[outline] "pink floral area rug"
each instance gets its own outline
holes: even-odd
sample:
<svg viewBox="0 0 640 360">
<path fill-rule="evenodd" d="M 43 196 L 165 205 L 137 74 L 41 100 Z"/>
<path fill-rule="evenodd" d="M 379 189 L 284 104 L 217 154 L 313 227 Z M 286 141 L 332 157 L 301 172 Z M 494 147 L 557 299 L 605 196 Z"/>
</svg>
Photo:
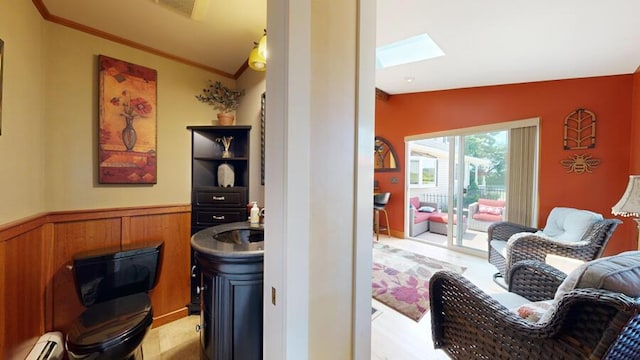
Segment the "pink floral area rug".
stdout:
<svg viewBox="0 0 640 360">
<path fill-rule="evenodd" d="M 448 270 L 460 273 L 464 272 L 467 268 L 411 252 L 379 243 L 373 243 L 372 297 L 417 322 L 421 319 L 429 308 L 429 280 L 434 273 L 441 270 Z"/>
</svg>

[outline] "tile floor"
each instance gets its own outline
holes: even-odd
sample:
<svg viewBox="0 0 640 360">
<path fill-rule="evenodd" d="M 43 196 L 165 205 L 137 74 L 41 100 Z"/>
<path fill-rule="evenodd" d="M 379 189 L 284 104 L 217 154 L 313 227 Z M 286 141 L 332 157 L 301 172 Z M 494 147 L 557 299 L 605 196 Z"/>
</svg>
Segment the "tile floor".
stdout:
<svg viewBox="0 0 640 360">
<path fill-rule="evenodd" d="M 200 323 L 200 317 L 196 315 L 192 315 L 159 327 L 151 329 L 143 341 L 143 355 L 145 360 L 200 360 L 199 335 L 195 330 L 196 325 Z"/>
<path fill-rule="evenodd" d="M 433 349 L 430 331 L 430 315 L 428 311 L 418 323 L 412 320 L 373 299 L 372 304 L 378 311 L 373 318 L 371 339 L 372 345 L 372 359 L 379 360 L 416 360 L 449 359 L 442 351 Z M 194 327 L 199 323 L 199 316 L 190 316 L 151 330 L 142 344 L 145 359 L 152 360 L 178 359 L 182 360 L 199 359 L 199 336 Z M 460 253 L 426 244 L 422 242 L 381 236 L 379 242 L 464 266 L 468 269 L 462 274 L 488 293 L 496 293 L 506 291 L 492 281 L 492 274 L 497 270 L 484 258 Z"/>
</svg>

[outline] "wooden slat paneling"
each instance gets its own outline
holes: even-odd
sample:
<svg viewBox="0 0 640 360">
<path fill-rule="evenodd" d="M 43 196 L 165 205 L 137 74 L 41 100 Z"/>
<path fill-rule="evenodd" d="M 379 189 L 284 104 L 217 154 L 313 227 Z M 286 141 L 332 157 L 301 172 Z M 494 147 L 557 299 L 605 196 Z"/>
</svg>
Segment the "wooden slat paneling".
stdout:
<svg viewBox="0 0 640 360">
<path fill-rule="evenodd" d="M 190 299 L 190 213 L 181 213 L 183 214 L 137 216 L 128 218 L 130 232 L 122 237 L 131 240 L 123 241 L 123 245 L 128 242 L 133 244 L 147 241 L 162 240 L 164 243 L 162 267 L 158 284 L 151 293 L 152 302 L 156 318 L 160 318 L 165 314 L 170 314 L 183 309 L 186 316 L 186 305 Z M 155 321 L 154 325 L 159 325 L 165 321 Z"/>
<path fill-rule="evenodd" d="M 72 273 L 67 267 L 76 253 L 88 250 L 116 247 L 126 244 L 142 242 L 152 239 L 162 239 L 165 243 L 165 260 L 158 285 L 152 294 L 155 318 L 154 326 L 186 316 L 187 312 L 185 305 L 189 301 L 190 205 L 172 205 L 131 208 L 70 211 L 42 214 L 0 226 L 0 359 L 24 358 L 40 335 L 48 331 L 66 331 L 69 325 L 83 309 L 76 294 Z"/>
<path fill-rule="evenodd" d="M 6 345 L 6 332 L 7 326 L 5 313 L 6 301 L 7 286 L 6 277 L 6 267 L 5 252 L 6 243 L 0 240 L 0 357 L 6 358 L 8 348 Z"/>
<path fill-rule="evenodd" d="M 23 219 L 13 222 L 1 225 L 0 226 L 0 242 L 6 241 L 14 238 L 20 235 L 36 230 L 36 231 L 47 222 L 47 215 L 45 214 L 38 215 Z"/>
<path fill-rule="evenodd" d="M 54 236 L 55 240 L 53 273 L 53 329 L 66 333 L 71 323 L 84 309 L 80 302 L 76 293 L 72 271 L 67 266 L 72 266 L 72 258 L 74 254 L 90 250 L 120 247 L 120 218 L 113 219 L 67 222 L 54 225 Z"/>
<path fill-rule="evenodd" d="M 49 254 L 44 252 L 51 247 L 43 242 L 40 229 L 22 234 L 11 240 L 3 243 L 4 271 L 3 297 L 4 341 L 4 359 L 20 359 L 26 357 L 32 347 L 44 331 L 45 291 L 44 276 L 47 272 Z"/>
</svg>

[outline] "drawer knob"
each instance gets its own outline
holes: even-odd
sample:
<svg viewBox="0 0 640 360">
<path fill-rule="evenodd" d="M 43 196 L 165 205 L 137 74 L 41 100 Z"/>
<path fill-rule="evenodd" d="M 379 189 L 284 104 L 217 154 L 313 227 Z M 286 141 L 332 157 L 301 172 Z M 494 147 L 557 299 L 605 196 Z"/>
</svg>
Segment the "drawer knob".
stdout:
<svg viewBox="0 0 640 360">
<path fill-rule="evenodd" d="M 217 201 L 224 201 L 225 199 L 225 197 L 223 196 L 214 196 L 213 195 L 212 200 Z"/>
<path fill-rule="evenodd" d="M 214 215 L 212 216 L 213 220 L 224 220 L 225 218 L 225 216 L 223 215 L 218 216 Z"/>
<path fill-rule="evenodd" d="M 197 286 L 196 288 L 196 292 L 197 294 L 201 294 L 202 292 L 206 291 L 207 287 L 206 285 L 201 286 L 203 287 Z"/>
</svg>

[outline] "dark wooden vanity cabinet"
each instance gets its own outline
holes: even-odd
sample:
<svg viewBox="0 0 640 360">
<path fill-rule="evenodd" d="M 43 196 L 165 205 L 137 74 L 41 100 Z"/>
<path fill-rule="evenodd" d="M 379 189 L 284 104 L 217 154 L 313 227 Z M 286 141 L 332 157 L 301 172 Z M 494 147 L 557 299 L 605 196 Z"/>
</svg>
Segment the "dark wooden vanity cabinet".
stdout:
<svg viewBox="0 0 640 360">
<path fill-rule="evenodd" d="M 196 263 L 201 273 L 201 283 L 198 288 L 201 296 L 200 331 L 201 359 L 206 360 L 261 360 L 263 355 L 263 327 L 264 225 L 253 225 L 246 221 L 210 226 L 194 234 L 191 239 L 191 245 Z"/>
<path fill-rule="evenodd" d="M 192 207 L 191 220 L 191 235 L 205 228 L 227 223 L 247 220 L 247 209 L 249 189 L 249 174 L 250 134 L 251 126 L 187 126 L 192 133 L 191 180 L 191 203 Z M 199 270 L 192 254 L 191 259 L 191 302 L 188 306 L 190 314 L 200 313 L 200 295 L 197 291 L 200 281 Z M 233 166 L 234 176 L 234 184 L 230 187 L 222 187 L 218 182 L 218 167 L 224 163 Z M 231 137 L 228 157 L 224 153 L 223 139 Z"/>
<path fill-rule="evenodd" d="M 262 360 L 263 316 L 263 256 L 259 255 L 240 257 L 229 257 L 221 256 L 211 257 L 201 253 L 196 253 L 196 257 L 202 276 L 202 286 L 200 292 L 202 296 L 201 331 L 200 335 L 202 359 L 214 360 L 231 360 L 235 359 L 250 360 Z"/>
</svg>

